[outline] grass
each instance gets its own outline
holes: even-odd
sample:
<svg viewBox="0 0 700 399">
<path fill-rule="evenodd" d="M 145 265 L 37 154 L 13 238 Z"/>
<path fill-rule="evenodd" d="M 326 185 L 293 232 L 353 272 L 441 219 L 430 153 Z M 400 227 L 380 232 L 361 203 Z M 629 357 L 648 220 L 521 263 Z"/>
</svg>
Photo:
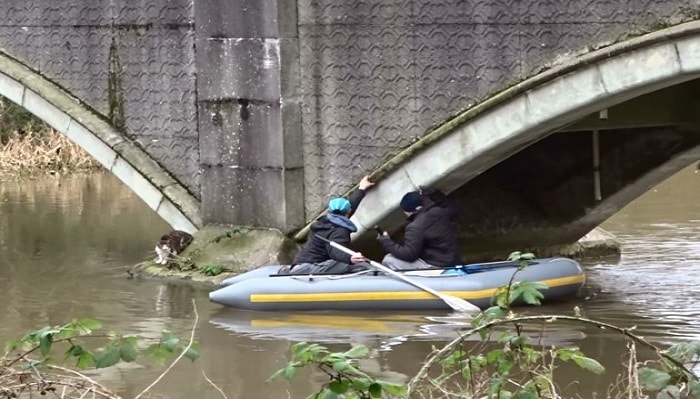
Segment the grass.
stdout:
<svg viewBox="0 0 700 399">
<path fill-rule="evenodd" d="M 86 152 L 62 134 L 50 128 L 40 133 L 31 132 L 23 134 L 13 133 L 3 137 L 0 152 L 0 179 L 7 180 L 38 177 L 47 175 L 66 174 L 78 172 L 89 172 L 102 170 L 102 166 Z"/>
</svg>

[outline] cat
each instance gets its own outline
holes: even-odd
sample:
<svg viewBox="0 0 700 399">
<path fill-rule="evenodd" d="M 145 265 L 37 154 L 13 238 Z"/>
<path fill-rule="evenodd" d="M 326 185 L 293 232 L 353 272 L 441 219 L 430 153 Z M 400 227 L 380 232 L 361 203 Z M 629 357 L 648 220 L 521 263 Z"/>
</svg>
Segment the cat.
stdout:
<svg viewBox="0 0 700 399">
<path fill-rule="evenodd" d="M 155 260 L 155 263 L 165 265 L 170 261 L 170 257 L 180 253 L 193 241 L 193 236 L 186 232 L 178 230 L 174 230 L 162 236 L 155 246 L 155 251 L 158 256 Z"/>
</svg>

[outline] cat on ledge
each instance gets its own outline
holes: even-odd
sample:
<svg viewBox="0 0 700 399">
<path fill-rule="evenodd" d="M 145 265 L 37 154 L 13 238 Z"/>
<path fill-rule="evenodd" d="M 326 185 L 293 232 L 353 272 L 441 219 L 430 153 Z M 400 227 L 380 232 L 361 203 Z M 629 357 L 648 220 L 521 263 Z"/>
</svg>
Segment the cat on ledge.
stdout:
<svg viewBox="0 0 700 399">
<path fill-rule="evenodd" d="M 155 246 L 155 251 L 157 255 L 155 262 L 157 264 L 166 265 L 171 259 L 171 257 L 180 253 L 193 241 L 193 236 L 186 232 L 179 230 L 174 230 L 162 236 Z"/>
</svg>

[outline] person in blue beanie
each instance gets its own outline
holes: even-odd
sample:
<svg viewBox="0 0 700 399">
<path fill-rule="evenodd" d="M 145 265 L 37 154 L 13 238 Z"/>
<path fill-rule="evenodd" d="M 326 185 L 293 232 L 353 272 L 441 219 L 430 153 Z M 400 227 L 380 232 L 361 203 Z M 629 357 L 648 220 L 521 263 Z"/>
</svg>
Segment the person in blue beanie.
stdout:
<svg viewBox="0 0 700 399">
<path fill-rule="evenodd" d="M 361 253 L 351 256 L 335 248 L 319 237 L 335 242 L 345 247 L 349 247 L 351 242 L 351 233 L 356 232 L 358 227 L 349 219 L 356 210 L 364 197 L 367 189 L 374 185 L 370 180 L 368 176 L 364 176 L 360 182 L 357 189 L 352 192 L 348 199 L 341 197 L 332 198 L 328 204 L 328 213 L 311 226 L 308 240 L 299 252 L 290 266 L 283 266 L 277 273 L 282 274 L 341 274 L 364 270 L 369 267 Z"/>
<path fill-rule="evenodd" d="M 396 243 L 385 230 L 379 235 L 378 239 L 386 254 L 381 263 L 396 270 L 404 270 L 434 268 L 448 268 L 462 263 L 459 248 L 459 227 L 458 220 L 460 212 L 460 208 L 457 202 L 448 198 L 438 190 L 426 187 L 416 191 L 407 192 L 402 198 L 399 205 L 406 216 L 407 223 L 404 230 L 403 243 Z"/>
</svg>

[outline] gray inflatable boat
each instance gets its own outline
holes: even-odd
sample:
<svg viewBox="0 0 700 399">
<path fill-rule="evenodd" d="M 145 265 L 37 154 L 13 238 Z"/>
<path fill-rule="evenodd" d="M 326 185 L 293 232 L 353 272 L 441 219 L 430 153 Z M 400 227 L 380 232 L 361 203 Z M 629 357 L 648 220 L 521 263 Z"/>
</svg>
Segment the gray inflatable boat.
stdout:
<svg viewBox="0 0 700 399">
<path fill-rule="evenodd" d="M 372 271 L 343 275 L 278 275 L 279 264 L 259 268 L 223 281 L 223 287 L 209 293 L 210 301 L 237 308 L 264 311 L 329 310 L 424 310 L 451 309 L 443 300 L 400 279 L 378 271 Z M 407 277 L 444 294 L 461 298 L 483 309 L 490 306 L 493 295 L 499 287 L 507 285 L 515 272 L 514 281 L 538 281 L 549 287 L 543 291 L 545 301 L 559 300 L 575 296 L 585 282 L 585 274 L 579 263 L 572 259 L 559 257 L 529 260 L 529 265 L 520 271 L 516 263 L 508 261 L 465 265 L 457 268 L 408 271 L 403 274 Z"/>
</svg>

